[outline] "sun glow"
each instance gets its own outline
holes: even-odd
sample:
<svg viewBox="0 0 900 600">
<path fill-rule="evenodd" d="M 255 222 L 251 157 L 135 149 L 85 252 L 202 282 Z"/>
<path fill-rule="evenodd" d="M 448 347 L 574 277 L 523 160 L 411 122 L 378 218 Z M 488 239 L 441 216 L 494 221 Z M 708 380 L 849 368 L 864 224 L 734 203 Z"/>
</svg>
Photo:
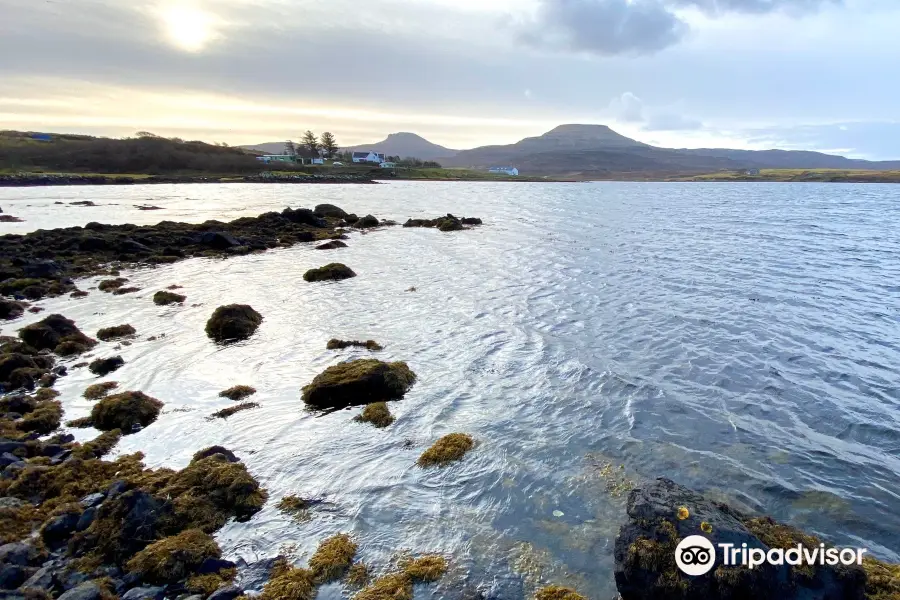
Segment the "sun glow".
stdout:
<svg viewBox="0 0 900 600">
<path fill-rule="evenodd" d="M 213 20 L 209 14 L 195 7 L 185 4 L 177 4 L 165 7 L 161 14 L 162 24 L 167 40 L 175 46 L 187 52 L 199 52 L 216 36 L 213 27 Z"/>
</svg>

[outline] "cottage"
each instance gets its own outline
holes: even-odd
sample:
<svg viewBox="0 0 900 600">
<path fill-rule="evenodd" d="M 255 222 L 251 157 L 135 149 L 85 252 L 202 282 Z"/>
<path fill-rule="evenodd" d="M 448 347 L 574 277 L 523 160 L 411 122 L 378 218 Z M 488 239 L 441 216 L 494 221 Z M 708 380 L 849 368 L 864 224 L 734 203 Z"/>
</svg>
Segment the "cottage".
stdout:
<svg viewBox="0 0 900 600">
<path fill-rule="evenodd" d="M 513 167 L 492 167 L 488 169 L 490 173 L 499 174 L 504 174 L 514 176 L 518 176 L 519 172 L 517 168 Z"/>
<path fill-rule="evenodd" d="M 354 151 L 352 154 L 352 163 L 375 163 L 380 164 L 385 162 L 385 155 L 382 153 L 378 153 L 367 151 Z"/>
<path fill-rule="evenodd" d="M 750 168 L 752 169 L 747 169 L 745 172 L 746 175 L 751 176 L 756 176 L 760 175 L 760 170 L 757 168 Z"/>
<path fill-rule="evenodd" d="M 284 163 L 296 162 L 297 158 L 296 155 L 283 154 L 279 155 L 267 155 L 257 156 L 256 159 L 261 162 L 268 164 L 275 162 L 286 162 Z"/>
</svg>

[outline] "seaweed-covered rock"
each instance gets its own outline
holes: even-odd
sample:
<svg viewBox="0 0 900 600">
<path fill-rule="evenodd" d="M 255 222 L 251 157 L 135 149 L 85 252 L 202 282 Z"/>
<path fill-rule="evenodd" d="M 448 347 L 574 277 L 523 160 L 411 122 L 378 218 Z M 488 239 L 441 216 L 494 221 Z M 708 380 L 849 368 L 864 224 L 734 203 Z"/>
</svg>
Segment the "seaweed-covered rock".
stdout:
<svg viewBox="0 0 900 600">
<path fill-rule="evenodd" d="M 121 338 L 136 335 L 136 330 L 132 325 L 128 324 L 121 325 L 99 329 L 96 335 L 97 338 L 103 341 L 110 341 Z"/>
<path fill-rule="evenodd" d="M 293 223 L 304 224 L 316 227 L 327 227 L 327 221 L 323 218 L 316 216 L 312 210 L 302 208 L 296 209 L 287 208 L 282 211 L 281 216 Z"/>
<path fill-rule="evenodd" d="M 309 270 L 304 274 L 303 279 L 308 282 L 333 281 L 348 279 L 357 276 L 353 270 L 341 263 L 331 263 L 321 267 Z"/>
<path fill-rule="evenodd" d="M 219 393 L 219 397 L 224 397 L 236 401 L 240 401 L 256 393 L 256 389 L 250 386 L 242 385 L 236 385 Z"/>
<path fill-rule="evenodd" d="M 446 216 L 433 219 L 410 219 L 402 226 L 407 227 L 417 227 L 436 228 L 443 232 L 457 231 L 465 229 L 464 225 L 479 225 L 483 223 L 480 218 L 458 218 L 451 214 L 447 214 Z"/>
<path fill-rule="evenodd" d="M 312 382 L 302 389 L 302 398 L 305 403 L 314 408 L 324 409 L 339 408 L 401 398 L 415 381 L 415 375 L 404 362 L 388 363 L 373 359 L 363 359 L 342 363 L 329 367 L 314 378 Z"/>
<path fill-rule="evenodd" d="M 100 281 L 98 285 L 98 290 L 105 292 L 110 293 L 124 286 L 124 285 L 128 280 L 127 278 L 117 277 L 118 278 L 104 280 Z"/>
<path fill-rule="evenodd" d="M 378 402 L 376 403 L 368 404 L 364 409 L 361 414 L 357 416 L 354 420 L 371 424 L 378 428 L 384 428 L 392 424 L 395 420 L 388 407 L 385 402 Z"/>
<path fill-rule="evenodd" d="M 17 318 L 23 314 L 26 306 L 23 302 L 8 300 L 0 298 L 0 319 L 9 320 Z"/>
<path fill-rule="evenodd" d="M 29 354 L 14 351 L 0 354 L 0 382 L 6 390 L 15 390 L 20 388 L 33 389 L 37 381 L 45 374 L 49 373 L 55 362 L 52 356 Z M 27 352 L 35 352 L 26 345 L 18 346 L 10 344 L 6 349 L 11 350 L 23 350 Z"/>
<path fill-rule="evenodd" d="M 339 579 L 345 574 L 351 565 L 357 550 L 357 546 L 347 534 L 338 534 L 322 541 L 309 561 L 309 568 L 317 582 L 325 583 Z"/>
<path fill-rule="evenodd" d="M 535 594 L 534 600 L 587 600 L 586 597 L 569 588 L 558 586 L 548 586 L 538 589 Z"/>
<path fill-rule="evenodd" d="M 159 291 L 154 294 L 153 298 L 154 304 L 162 306 L 169 305 L 175 303 L 182 303 L 186 300 L 186 296 L 168 291 Z"/>
<path fill-rule="evenodd" d="M 623 600 L 646 600 L 661 598 L 685 599 L 696 598 L 735 600 L 746 598 L 813 599 L 863 599 L 866 579 L 864 569 L 856 566 L 803 565 L 799 566 L 763 564 L 753 568 L 725 565 L 718 544 L 733 544 L 738 548 L 756 549 L 766 552 L 773 548 L 796 548 L 798 543 L 809 549 L 819 548 L 819 539 L 766 518 L 752 518 L 725 505 L 707 500 L 700 494 L 662 477 L 629 493 L 627 505 L 629 520 L 619 531 L 614 548 L 616 585 Z M 704 575 L 685 576 L 675 564 L 675 549 L 681 540 L 692 535 L 703 536 L 712 543 L 717 554 L 713 568 Z"/>
<path fill-rule="evenodd" d="M 91 412 L 91 420 L 94 427 L 103 431 L 119 429 L 124 433 L 128 434 L 154 423 L 164 403 L 139 391 L 128 391 L 102 398 L 93 408 Z"/>
<path fill-rule="evenodd" d="M 191 461 L 192 463 L 212 456 L 219 455 L 229 462 L 236 463 L 240 461 L 233 452 L 221 446 L 212 446 L 199 451 L 194 454 Z"/>
<path fill-rule="evenodd" d="M 377 578 L 354 596 L 354 600 L 413 600 L 413 584 L 412 580 L 406 573 L 400 572 L 386 574 Z"/>
<path fill-rule="evenodd" d="M 209 558 L 220 558 L 221 552 L 213 537 L 198 529 L 189 529 L 178 534 L 152 543 L 132 557 L 126 565 L 129 572 L 137 573 L 145 581 L 158 584 L 176 583 L 197 572 L 202 564 Z"/>
<path fill-rule="evenodd" d="M 264 318 L 249 305 L 233 304 L 225 306 L 218 307 L 208 321 L 206 325 L 206 332 L 209 337 L 217 342 L 224 343 L 248 339 L 256 330 Z"/>
<path fill-rule="evenodd" d="M 313 573 L 309 570 L 289 566 L 286 561 L 282 559 L 271 570 L 271 578 L 263 588 L 262 593 L 258 596 L 258 600 L 312 600 L 316 597 L 317 589 Z"/>
<path fill-rule="evenodd" d="M 334 249 L 343 248 L 347 247 L 347 244 L 340 240 L 334 240 L 327 242 L 315 247 L 316 250 L 327 250 Z"/>
<path fill-rule="evenodd" d="M 58 314 L 52 314 L 38 322 L 24 327 L 19 333 L 20 339 L 28 345 L 38 350 L 48 349 L 64 355 L 78 354 L 95 346 L 97 342 L 84 334 L 76 327 L 75 322 Z"/>
<path fill-rule="evenodd" d="M 472 437 L 467 434 L 459 433 L 451 433 L 439 439 L 421 455 L 417 462 L 420 467 L 442 466 L 462 459 L 464 455 L 474 447 L 474 441 Z"/>
<path fill-rule="evenodd" d="M 89 370 L 94 374 L 100 376 L 104 376 L 121 368 L 125 363 L 124 359 L 120 356 L 113 356 L 115 357 L 101 358 L 96 359 L 89 364 Z"/>
<path fill-rule="evenodd" d="M 331 339 L 327 344 L 326 348 L 330 350 L 343 349 L 350 347 L 359 347 L 374 351 L 379 351 L 384 348 L 374 340 L 368 340 L 364 342 L 360 341 L 351 341 L 335 339 Z"/>
<path fill-rule="evenodd" d="M 219 410 L 211 415 L 211 418 L 217 418 L 226 419 L 236 413 L 260 407 L 259 403 L 250 402 L 246 402 Z"/>
<path fill-rule="evenodd" d="M 443 556 L 437 555 L 427 555 L 416 558 L 412 558 L 402 561 L 400 565 L 404 573 L 410 577 L 414 582 L 421 583 L 425 583 L 434 582 L 440 579 L 446 573 L 448 566 L 448 562 Z"/>
<path fill-rule="evenodd" d="M 349 215 L 343 209 L 331 204 L 319 204 L 313 210 L 314 214 L 319 217 L 331 217 L 343 219 Z"/>
</svg>

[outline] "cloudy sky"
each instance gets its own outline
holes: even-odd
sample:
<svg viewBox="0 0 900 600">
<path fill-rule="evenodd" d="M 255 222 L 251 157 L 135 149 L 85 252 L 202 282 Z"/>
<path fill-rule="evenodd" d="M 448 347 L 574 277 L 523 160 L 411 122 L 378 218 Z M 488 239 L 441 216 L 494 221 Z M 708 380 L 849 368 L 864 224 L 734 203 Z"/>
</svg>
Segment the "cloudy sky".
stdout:
<svg viewBox="0 0 900 600">
<path fill-rule="evenodd" d="M 455 149 L 515 141 L 565 123 L 603 123 L 644 142 L 667 146 L 816 149 L 866 158 L 900 158 L 900 41 L 900 3 L 896 0 L 131 0 L 0 0 L 0 128 L 78 132 L 126 137 L 138 131 L 239 144 L 297 138 L 304 129 L 331 130 L 344 145 L 375 141 L 394 131 L 412 131 Z"/>
</svg>

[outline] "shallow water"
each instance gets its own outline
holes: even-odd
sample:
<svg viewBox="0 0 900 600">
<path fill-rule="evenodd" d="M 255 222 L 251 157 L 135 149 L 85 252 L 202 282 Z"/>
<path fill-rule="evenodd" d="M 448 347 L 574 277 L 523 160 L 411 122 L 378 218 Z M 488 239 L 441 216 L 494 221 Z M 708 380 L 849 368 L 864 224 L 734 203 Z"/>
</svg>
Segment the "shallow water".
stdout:
<svg viewBox="0 0 900 600">
<path fill-rule="evenodd" d="M 269 505 L 248 523 L 227 525 L 217 537 L 229 556 L 251 561 L 291 549 L 301 561 L 326 534 L 349 530 L 359 539 L 362 559 L 382 568 L 398 550 L 447 552 L 454 566 L 441 585 L 417 588 L 417 598 L 454 598 L 469 585 L 512 599 L 545 582 L 569 584 L 597 600 L 613 596 L 612 543 L 624 516 L 624 488 L 644 477 L 664 476 L 813 531 L 838 544 L 864 546 L 884 559 L 900 561 L 900 397 L 895 369 L 900 359 L 900 186 L 823 184 L 518 184 L 401 182 L 376 186 L 198 185 L 0 189 L 0 208 L 26 222 L 0 225 L 0 234 L 82 224 L 227 219 L 324 202 L 398 221 L 447 213 L 484 218 L 484 227 L 457 233 L 393 228 L 352 236 L 348 248 L 326 253 L 305 245 L 225 260 L 195 259 L 125 274 L 142 292 L 116 297 L 92 289 L 97 279 L 78 282 L 89 298 L 43 300 L 44 313 L 2 325 L 4 335 L 53 311 L 73 318 L 86 333 L 120 323 L 133 323 L 141 337 L 128 348 L 102 342 L 95 355 L 122 354 L 127 365 L 107 378 L 156 397 L 167 404 L 158 422 L 118 444 L 117 452 L 144 451 L 149 465 L 181 467 L 202 447 L 218 443 L 234 450 L 270 492 Z M 398 421 L 385 431 L 351 421 L 358 409 L 318 417 L 304 411 L 299 389 L 327 366 L 366 351 L 325 351 L 329 338 L 375 339 L 386 347 L 378 358 L 407 361 L 420 379 L 403 400 L 390 406 Z M 257 334 L 244 343 L 219 349 L 205 337 L 202 327 L 216 305 L 248 302 L 266 317 Z M 441 434 L 468 431 L 480 441 L 476 451 L 452 468 L 424 471 L 413 466 L 418 453 Z M 57 383 L 68 419 L 86 415 L 91 405 L 79 395 L 95 378 L 82 368 Z M 236 383 L 254 385 L 261 408 L 210 422 L 207 415 L 232 403 L 217 392 Z M 283 494 L 326 498 L 307 523 L 296 523 L 273 507 Z M 348 263 L 360 276 L 342 283 L 307 284 L 302 272 L 333 260 Z M 189 298 L 184 307 L 157 308 L 150 296 L 173 283 Z M 100 206 L 79 208 L 66 203 L 86 198 Z M 340 588 L 331 585 L 319 597 L 340 598 Z M 132 205 L 147 203 L 164 208 L 138 212 Z M 93 438 L 93 431 L 75 430 L 79 439 Z"/>
</svg>

